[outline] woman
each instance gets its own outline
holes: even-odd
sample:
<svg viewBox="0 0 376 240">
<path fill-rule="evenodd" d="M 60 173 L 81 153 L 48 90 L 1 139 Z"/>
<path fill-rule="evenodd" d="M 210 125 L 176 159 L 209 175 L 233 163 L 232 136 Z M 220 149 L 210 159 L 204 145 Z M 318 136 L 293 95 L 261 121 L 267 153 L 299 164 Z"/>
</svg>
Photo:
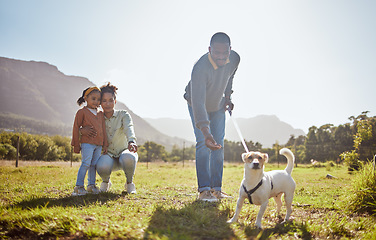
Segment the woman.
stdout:
<svg viewBox="0 0 376 240">
<path fill-rule="evenodd" d="M 124 171 L 126 178 L 125 190 L 128 194 L 136 194 L 136 188 L 133 179 L 138 159 L 136 139 L 134 131 L 132 118 L 126 110 L 116 110 L 114 109 L 116 102 L 116 92 L 117 88 L 109 83 L 100 88 L 101 92 L 101 104 L 105 118 L 105 122 L 108 144 L 107 154 L 102 155 L 98 160 L 96 168 L 98 173 L 102 179 L 100 190 L 101 192 L 105 192 L 109 190 L 112 184 L 110 180 L 110 176 L 113 171 L 122 170 Z M 82 135 L 95 137 L 96 133 L 94 130 L 87 127 L 81 130 Z"/>
</svg>

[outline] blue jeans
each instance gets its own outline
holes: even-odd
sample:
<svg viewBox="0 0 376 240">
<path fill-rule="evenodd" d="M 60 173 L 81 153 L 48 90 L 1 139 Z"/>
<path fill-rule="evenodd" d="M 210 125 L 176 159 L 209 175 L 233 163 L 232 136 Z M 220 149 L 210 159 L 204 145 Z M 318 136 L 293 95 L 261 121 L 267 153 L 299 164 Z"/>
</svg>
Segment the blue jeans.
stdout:
<svg viewBox="0 0 376 240">
<path fill-rule="evenodd" d="M 198 191 L 200 192 L 213 189 L 217 191 L 221 191 L 222 183 L 223 170 L 224 154 L 224 150 L 223 148 L 224 144 L 225 128 L 225 110 L 221 109 L 215 112 L 208 113 L 210 124 L 210 131 L 213 136 L 215 141 L 223 147 L 221 149 L 212 151 L 205 144 L 205 139 L 203 134 L 200 129 L 196 127 L 193 114 L 192 107 L 188 105 L 188 107 L 192 122 L 196 139 L 196 171 L 198 183 Z"/>
<path fill-rule="evenodd" d="M 136 153 L 130 152 L 129 150 L 125 150 L 121 153 L 119 158 L 114 158 L 110 156 L 107 154 L 101 156 L 98 161 L 97 165 L 97 169 L 98 173 L 104 182 L 108 182 L 110 178 L 111 173 L 114 171 L 119 170 L 123 170 L 127 180 L 127 183 L 132 183 L 133 181 L 134 173 L 135 175 L 136 164 L 138 160 L 138 154 Z"/>
<path fill-rule="evenodd" d="M 77 177 L 76 186 L 84 186 L 84 181 L 87 171 L 88 173 L 88 185 L 95 185 L 96 177 L 96 165 L 98 160 L 101 155 L 102 146 L 86 143 L 81 143 L 81 148 L 82 162 L 78 172 Z"/>
</svg>

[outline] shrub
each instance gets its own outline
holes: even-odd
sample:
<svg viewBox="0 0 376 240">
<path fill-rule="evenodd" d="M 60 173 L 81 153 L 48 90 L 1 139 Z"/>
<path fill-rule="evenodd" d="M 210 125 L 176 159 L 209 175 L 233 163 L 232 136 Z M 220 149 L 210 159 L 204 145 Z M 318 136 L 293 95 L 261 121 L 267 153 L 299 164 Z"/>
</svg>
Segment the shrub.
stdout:
<svg viewBox="0 0 376 240">
<path fill-rule="evenodd" d="M 354 193 L 350 197 L 350 204 L 347 204 L 350 211 L 355 212 L 364 213 L 368 213 L 372 215 L 376 215 L 376 175 L 374 166 L 371 162 L 367 162 L 369 163 L 364 164 L 357 174 L 355 175 L 353 185 Z"/>
<path fill-rule="evenodd" d="M 3 159 L 12 160 L 16 158 L 17 150 L 16 148 L 11 145 L 6 143 L 7 144 L 0 144 L 0 158 Z"/>
<path fill-rule="evenodd" d="M 332 170 L 330 169 L 335 166 L 335 163 L 332 161 L 330 161 L 326 163 L 326 170 L 328 171 Z"/>
<path fill-rule="evenodd" d="M 358 170 L 360 166 L 361 162 L 359 159 L 359 154 L 354 150 L 350 151 L 344 152 L 341 154 L 340 155 L 341 159 L 348 165 L 348 170 L 351 171 Z"/>
<path fill-rule="evenodd" d="M 46 135 L 34 135 L 26 133 L 8 132 L 0 132 L 0 158 L 11 160 L 13 160 L 16 158 L 17 150 L 17 140 L 19 136 L 19 155 L 20 159 L 27 160 L 59 161 L 60 160 L 69 161 L 71 154 L 70 138 L 66 137 L 59 136 L 55 136 L 51 137 Z M 73 161 L 80 161 L 80 155 L 77 156 L 73 153 Z"/>
</svg>

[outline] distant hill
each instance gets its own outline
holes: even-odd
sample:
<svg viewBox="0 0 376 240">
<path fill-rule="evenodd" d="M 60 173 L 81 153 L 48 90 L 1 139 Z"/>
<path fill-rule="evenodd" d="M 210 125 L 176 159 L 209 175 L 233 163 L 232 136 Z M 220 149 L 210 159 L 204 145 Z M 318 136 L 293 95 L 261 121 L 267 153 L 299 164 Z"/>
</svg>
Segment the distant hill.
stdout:
<svg viewBox="0 0 376 240">
<path fill-rule="evenodd" d="M 144 120 L 148 122 L 148 123 L 159 131 L 169 136 L 181 138 L 183 138 L 191 142 L 195 142 L 195 134 L 194 136 L 191 120 L 185 119 L 162 118 L 161 118 L 144 118 Z"/>
<path fill-rule="evenodd" d="M 84 77 L 72 76 L 68 76 L 59 71 L 57 67 L 44 62 L 26 61 L 12 59 L 0 57 L 0 102 L 0 110 L 2 122 L 2 128 L 11 128 L 15 122 L 11 119 L 16 119 L 24 125 L 30 125 L 25 128 L 46 123 L 46 134 L 51 127 L 51 125 L 55 125 L 65 130 L 73 125 L 74 116 L 79 107 L 76 102 L 84 89 L 94 84 Z M 125 105 L 118 101 L 116 107 L 118 109 L 125 109 L 130 113 L 133 119 L 135 128 L 136 135 L 140 144 L 146 141 L 153 141 L 164 146 L 170 150 L 174 144 L 181 145 L 185 140 L 168 136 L 160 132 L 153 127 L 132 111 Z"/>
<path fill-rule="evenodd" d="M 261 115 L 251 118 L 237 118 L 236 121 L 239 127 L 244 138 L 248 141 L 259 142 L 265 147 L 271 147 L 277 140 L 279 144 L 286 144 L 291 135 L 297 137 L 301 135 L 306 135 L 303 130 L 294 128 L 290 125 L 280 120 L 277 116 L 273 115 Z M 233 141 L 239 141 L 239 137 L 232 122 L 228 122 L 226 130 L 226 139 Z"/>
<path fill-rule="evenodd" d="M 262 143 L 263 147 L 271 147 L 277 140 L 279 144 L 285 144 L 292 134 L 296 137 L 301 135 L 305 135 L 304 131 L 300 129 L 295 129 L 290 125 L 281 121 L 274 115 L 262 115 L 251 118 L 243 118 L 235 119 L 245 140 Z M 196 141 L 193 132 L 192 124 L 190 120 L 181 119 L 161 118 L 156 119 L 146 118 L 144 119 L 158 130 L 167 135 L 186 139 L 192 141 Z M 231 120 L 227 119 L 225 139 L 232 141 L 241 141 Z"/>
</svg>

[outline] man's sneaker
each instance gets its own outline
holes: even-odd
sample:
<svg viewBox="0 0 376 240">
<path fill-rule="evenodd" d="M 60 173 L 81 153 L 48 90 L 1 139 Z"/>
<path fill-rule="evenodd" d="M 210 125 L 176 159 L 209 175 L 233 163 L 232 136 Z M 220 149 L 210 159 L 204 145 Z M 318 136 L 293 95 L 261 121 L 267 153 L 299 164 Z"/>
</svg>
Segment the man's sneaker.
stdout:
<svg viewBox="0 0 376 240">
<path fill-rule="evenodd" d="M 96 194 L 97 194 L 101 191 L 95 186 L 97 185 L 89 185 L 87 188 L 87 192 L 89 193 Z"/>
<path fill-rule="evenodd" d="M 133 183 L 126 184 L 126 189 L 128 194 L 136 194 L 136 188 L 134 183 L 132 182 Z"/>
<path fill-rule="evenodd" d="M 215 189 L 212 193 L 212 195 L 216 197 L 218 199 L 228 198 L 232 198 L 232 197 L 225 193 L 220 191 L 215 191 Z"/>
<path fill-rule="evenodd" d="M 212 202 L 216 202 L 219 201 L 218 198 L 217 198 L 213 195 L 212 194 L 209 190 L 205 190 L 207 191 L 204 191 L 200 193 L 199 192 L 199 196 L 198 199 L 202 201 Z"/>
<path fill-rule="evenodd" d="M 74 192 L 71 194 L 74 196 L 79 196 L 86 195 L 87 193 L 87 192 L 83 186 L 75 186 L 74 188 Z"/>
<path fill-rule="evenodd" d="M 110 188 L 112 185 L 111 181 L 110 180 L 107 182 L 102 182 L 100 188 L 100 192 L 107 192 Z"/>
</svg>

